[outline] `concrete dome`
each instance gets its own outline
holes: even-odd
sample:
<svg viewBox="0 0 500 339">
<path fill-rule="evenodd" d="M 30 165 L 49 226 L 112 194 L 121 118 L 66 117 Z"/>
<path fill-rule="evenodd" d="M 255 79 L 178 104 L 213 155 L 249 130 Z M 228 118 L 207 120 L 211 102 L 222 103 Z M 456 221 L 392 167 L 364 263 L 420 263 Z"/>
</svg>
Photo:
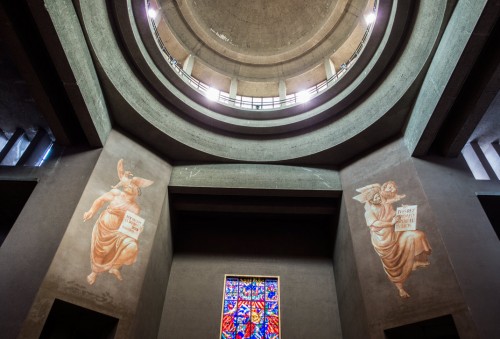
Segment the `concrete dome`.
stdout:
<svg viewBox="0 0 500 339">
<path fill-rule="evenodd" d="M 379 0 L 377 21 L 365 50 L 351 70 L 336 86 L 305 104 L 276 112 L 262 112 L 231 108 L 211 101 L 191 89 L 166 62 L 152 34 L 144 2 L 116 3 L 109 7 L 80 2 L 82 19 L 112 107 L 112 119 L 120 127 L 168 157 L 185 161 L 220 161 L 267 162 L 338 165 L 401 133 L 411 112 L 421 80 L 447 18 L 448 4 L 431 1 L 420 2 Z M 174 15 L 183 1 L 162 3 L 168 20 L 182 20 Z M 195 37 L 200 53 L 215 53 Z M 351 7 L 359 0 L 345 2 Z M 110 16 L 116 18 L 116 25 L 109 21 Z M 225 58 L 225 65 L 230 65 L 229 58 Z M 176 22 L 168 22 L 176 28 Z"/>
<path fill-rule="evenodd" d="M 300 0 L 276 1 L 257 0 L 253 1 L 239 0 L 235 1 L 219 0 L 214 1 L 200 0 L 181 1 L 181 9 L 185 6 L 189 8 L 182 13 L 190 13 L 192 18 L 206 31 L 211 33 L 211 38 L 229 50 L 251 56 L 251 57 L 268 56 L 291 50 L 302 44 L 318 32 L 328 19 L 334 10 L 337 1 L 321 0 L 314 0 L 305 2 Z"/>
<path fill-rule="evenodd" d="M 327 78 L 323 65 L 325 58 L 332 60 L 337 69 L 352 56 L 362 39 L 367 27 L 363 15 L 373 10 L 374 0 L 337 0 L 291 1 L 244 1 L 164 0 L 159 2 L 152 1 L 150 5 L 159 7 L 162 17 L 158 24 L 158 31 L 167 48 L 176 59 L 183 63 L 188 55 L 195 57 L 196 61 L 193 70 L 193 76 L 209 85 L 228 92 L 231 80 L 236 79 L 242 83 L 238 88 L 239 95 L 269 97 L 278 95 L 278 81 L 287 81 L 288 92 L 296 92 L 321 82 Z"/>
</svg>

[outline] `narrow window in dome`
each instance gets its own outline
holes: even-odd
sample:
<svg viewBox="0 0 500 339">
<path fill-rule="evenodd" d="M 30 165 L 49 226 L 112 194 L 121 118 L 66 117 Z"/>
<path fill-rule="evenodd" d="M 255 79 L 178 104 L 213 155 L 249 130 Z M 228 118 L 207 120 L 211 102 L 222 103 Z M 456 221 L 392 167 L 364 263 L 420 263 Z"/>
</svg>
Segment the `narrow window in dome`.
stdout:
<svg viewBox="0 0 500 339">
<path fill-rule="evenodd" d="M 250 97 L 242 96 L 242 106 L 240 107 L 252 109 L 252 97 Z"/>
<path fill-rule="evenodd" d="M 239 276 L 225 275 L 221 323 L 221 339 L 236 339 L 255 338 L 280 339 L 279 297 L 279 277 L 249 276 Z"/>
<path fill-rule="evenodd" d="M 220 91 L 220 95 L 219 97 L 221 102 L 227 104 L 229 103 L 230 94 L 226 92 L 222 91 Z"/>
<path fill-rule="evenodd" d="M 280 97 L 274 97 L 273 100 L 273 108 L 279 108 L 281 105 L 281 101 Z"/>
<path fill-rule="evenodd" d="M 265 109 L 272 109 L 273 107 L 273 98 L 271 97 L 264 97 L 262 100 L 262 108 Z"/>
<path fill-rule="evenodd" d="M 237 94 L 235 101 L 235 106 L 241 107 L 242 103 L 242 97 L 238 95 Z"/>
</svg>

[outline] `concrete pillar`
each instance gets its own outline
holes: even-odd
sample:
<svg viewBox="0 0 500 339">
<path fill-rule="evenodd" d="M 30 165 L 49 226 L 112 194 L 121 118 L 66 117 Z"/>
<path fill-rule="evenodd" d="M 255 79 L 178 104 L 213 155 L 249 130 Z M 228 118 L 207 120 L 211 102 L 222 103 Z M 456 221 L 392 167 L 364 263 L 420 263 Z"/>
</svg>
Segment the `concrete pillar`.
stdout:
<svg viewBox="0 0 500 339">
<path fill-rule="evenodd" d="M 335 68 L 333 63 L 329 57 L 325 57 L 324 60 L 324 66 L 327 80 L 335 76 L 336 72 Z M 331 84 L 332 83 L 329 83 L 329 87 Z"/>
<path fill-rule="evenodd" d="M 183 71 L 187 73 L 189 75 L 191 75 L 194 64 L 195 58 L 191 53 L 185 60 L 183 64 Z"/>
<path fill-rule="evenodd" d="M 236 99 L 237 92 L 238 86 L 238 82 L 237 78 L 232 78 L 231 80 L 229 94 L 230 99 Z"/>
<path fill-rule="evenodd" d="M 77 10 L 71 0 L 57 1 L 30 2 L 29 6 L 37 27 L 41 28 L 42 40 L 52 42 L 49 52 L 53 58 L 55 66 L 73 107 L 89 144 L 94 147 L 103 147 L 109 135 L 112 125 L 103 91 L 93 64 L 91 53 L 85 40 L 85 36 L 77 14 Z M 66 129 L 62 122 L 55 113 L 50 113 L 54 120 L 56 125 Z"/>
<path fill-rule="evenodd" d="M 414 161 L 407 149 L 404 140 L 400 139 L 384 146 L 341 170 L 341 182 L 343 190 L 343 199 L 340 214 L 337 243 L 335 247 L 334 268 L 343 335 L 347 338 L 385 338 L 384 330 L 417 322 L 419 311 L 433 309 L 426 314 L 428 319 L 438 315 L 451 314 L 461 338 L 478 338 L 465 300 L 455 274 L 447 249 L 440 234 L 441 227 L 456 229 L 460 219 L 469 217 L 470 205 L 464 213 L 458 208 L 451 208 L 446 205 L 461 194 L 445 189 L 438 194 L 426 194 L 422 186 L 422 178 L 416 170 Z M 432 252 L 427 252 L 430 266 L 419 272 L 412 271 L 410 262 L 417 263 L 419 259 L 415 255 L 402 258 L 398 267 L 406 267 L 406 275 L 400 281 L 394 281 L 382 263 L 388 263 L 373 238 L 377 231 L 366 226 L 373 225 L 368 209 L 371 204 L 361 193 L 373 190 L 371 194 L 377 193 L 381 186 L 374 184 L 384 177 L 393 179 L 398 185 L 398 194 L 405 194 L 405 199 L 399 204 L 412 204 L 418 201 L 418 213 L 417 228 L 422 236 L 432 244 Z M 456 187 L 457 183 L 450 180 L 451 176 L 446 173 L 448 182 L 442 177 L 438 180 L 430 175 L 428 186 L 449 186 Z M 401 306 L 405 295 L 398 290 L 396 283 L 403 283 L 412 303 L 405 303 L 404 313 Z M 433 207 L 427 196 L 434 197 L 433 203 L 439 202 L 438 208 Z M 382 159 L 387 167 L 375 169 Z M 353 309 L 364 310 L 358 317 Z M 408 236 L 415 231 L 405 231 Z M 407 261 L 407 266 L 402 265 L 403 260 Z M 394 203 L 394 210 L 400 205 Z M 443 172 L 451 172 L 448 167 Z M 437 216 L 432 211 L 439 211 Z M 395 232 L 392 228 L 388 232 Z M 490 335 L 485 337 L 499 337 Z"/>
<path fill-rule="evenodd" d="M 284 80 L 280 80 L 279 83 L 279 96 L 281 101 L 287 100 L 286 99 L 286 84 Z M 283 103 L 282 106 L 284 106 Z"/>
<path fill-rule="evenodd" d="M 168 198 L 166 193 L 172 167 L 155 155 L 118 132 L 112 130 L 110 135 L 90 175 L 85 189 L 77 185 L 84 192 L 76 196 L 79 200 L 71 199 L 73 206 L 67 206 L 70 210 L 59 233 L 62 240 L 52 239 L 43 243 L 59 244 L 57 251 L 53 248 L 53 255 L 46 259 L 45 263 L 48 270 L 39 286 L 37 296 L 32 295 L 32 310 L 28 313 L 18 338 L 38 338 L 50 311 L 50 307 L 55 299 L 62 299 L 68 303 L 93 310 L 120 319 L 116 328 L 116 338 L 135 338 L 139 333 L 148 338 L 156 338 L 172 261 L 172 254 Z M 143 188 L 137 203 L 141 208 L 140 212 L 144 222 L 144 231 L 136 242 L 129 240 L 128 244 L 139 243 L 139 247 L 132 247 L 139 259 L 136 263 L 129 262 L 120 275 L 103 274 L 95 275 L 95 286 L 88 276 L 91 269 L 88 257 L 91 250 L 92 230 L 101 213 L 107 213 L 104 204 L 94 204 L 103 192 L 110 189 L 109 182 L 116 182 L 116 170 L 119 159 L 123 159 L 125 168 L 133 168 L 136 174 L 152 181 L 141 184 Z M 49 218 L 45 212 L 36 224 L 44 224 L 42 230 L 47 230 L 47 225 L 52 226 L 53 215 L 58 216 L 59 208 L 48 209 L 48 203 L 41 203 L 39 206 L 53 214 Z M 82 212 L 90 209 L 89 205 L 94 207 L 91 219 L 84 223 L 81 216 Z M 72 196 L 67 192 L 62 193 L 55 189 L 56 194 L 51 196 L 68 198 Z M 63 173 L 63 177 L 70 175 L 72 181 L 81 174 L 78 170 L 74 173 Z M 2 279 L 16 270 L 11 269 L 7 271 L 2 270 Z M 64 191 L 66 186 L 71 187 L 76 185 L 50 185 Z M 68 245 L 71 249 L 71 259 L 67 261 Z M 66 183 L 57 176 L 57 183 Z M 37 236 L 29 237 L 35 239 L 40 237 L 40 231 Z M 122 287 L 126 287 L 127 293 L 123 293 Z M 23 251 L 19 256 L 28 256 Z M 72 209 L 73 217 L 68 221 Z M 4 242 L 2 250 L 9 244 Z M 79 228 L 77 232 L 70 231 L 75 228 Z M 26 227 L 26 232 L 34 227 Z M 20 244 L 26 244 L 25 238 Z M 51 176 L 49 182 L 55 181 Z M 69 232 L 62 232 L 67 228 Z M 0 294 L 4 301 L 4 294 Z M 73 268 L 68 269 L 68 264 Z"/>
</svg>

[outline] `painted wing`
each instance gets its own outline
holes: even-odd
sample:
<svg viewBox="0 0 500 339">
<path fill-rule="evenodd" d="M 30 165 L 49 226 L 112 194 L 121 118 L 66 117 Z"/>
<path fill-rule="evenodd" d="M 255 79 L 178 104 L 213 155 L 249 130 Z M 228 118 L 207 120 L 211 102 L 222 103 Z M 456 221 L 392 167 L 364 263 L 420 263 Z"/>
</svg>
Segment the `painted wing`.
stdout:
<svg viewBox="0 0 500 339">
<path fill-rule="evenodd" d="M 124 175 L 125 171 L 124 170 L 123 159 L 120 159 L 117 164 L 117 171 L 119 179 L 121 180 Z"/>
</svg>

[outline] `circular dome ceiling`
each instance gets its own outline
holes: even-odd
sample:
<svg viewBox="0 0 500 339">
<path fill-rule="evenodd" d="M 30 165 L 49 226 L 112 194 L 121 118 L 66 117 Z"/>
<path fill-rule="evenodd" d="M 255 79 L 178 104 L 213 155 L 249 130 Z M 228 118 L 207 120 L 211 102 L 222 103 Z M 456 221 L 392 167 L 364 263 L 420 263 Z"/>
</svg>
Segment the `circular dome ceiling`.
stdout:
<svg viewBox="0 0 500 339">
<path fill-rule="evenodd" d="M 292 162 L 325 163 L 339 164 L 380 142 L 400 133 L 412 108 L 417 87 L 438 39 L 448 8 L 446 3 L 432 1 L 407 1 L 377 0 L 377 19 L 365 48 L 349 72 L 331 88 L 306 103 L 280 110 L 261 112 L 225 106 L 209 100 L 193 90 L 165 60 L 165 56 L 158 46 L 158 36 L 151 35 L 151 19 L 147 17 L 144 2 L 128 0 L 124 2 L 79 2 L 86 35 L 95 57 L 95 61 L 110 101 L 112 117 L 119 127 L 174 159 L 204 161 Z M 197 42 L 196 48 L 188 50 L 199 58 L 204 52 L 216 55 L 228 63 L 237 61 L 224 56 L 232 51 L 220 54 L 198 39 L 192 29 L 180 30 L 174 35 L 164 30 L 166 44 L 173 41 L 187 43 Z M 175 21 L 186 21 L 181 16 L 175 17 L 184 2 L 166 2 L 162 10 L 169 25 L 177 28 Z M 364 7 L 355 6 L 357 0 L 345 1 L 339 20 L 352 17 L 351 10 Z M 348 41 L 362 20 L 358 15 L 355 27 L 346 37 L 341 49 L 349 45 Z M 239 67 L 262 66 L 239 62 Z M 183 34 L 194 36 L 195 40 L 181 39 Z M 322 46 L 329 39 L 322 39 L 315 46 Z M 305 55 L 288 60 L 294 63 Z M 184 22 L 180 27 L 190 27 Z M 361 1 L 369 8 L 369 2 Z M 223 40 L 217 46 L 225 46 Z"/>
<path fill-rule="evenodd" d="M 367 24 L 364 15 L 373 12 L 374 0 L 314 0 L 310 1 L 290 0 L 269 1 L 263 0 L 248 1 L 242 0 L 161 0 L 157 3 L 153 0 L 150 5 L 161 10 L 161 18 L 157 24 L 160 37 L 171 55 L 183 65 L 190 55 L 196 60 L 192 70 L 192 76 L 210 86 L 226 92 L 230 91 L 231 81 L 238 80 L 238 95 L 268 97 L 277 96 L 279 92 L 279 82 L 284 80 L 287 94 L 297 92 L 315 85 L 331 76 L 324 66 L 328 59 L 332 62 L 331 73 L 341 70 L 341 66 L 355 53 L 367 30 Z"/>
<path fill-rule="evenodd" d="M 291 50 L 301 45 L 315 34 L 320 31 L 332 12 L 337 1 L 325 0 L 313 0 L 305 2 L 301 0 L 290 0 L 285 3 L 278 1 L 257 0 L 253 1 L 241 0 L 232 1 L 222 0 L 189 0 L 184 3 L 190 8 L 182 12 L 191 14 L 201 28 L 210 33 L 209 37 L 216 41 L 206 43 L 210 44 L 217 43 L 233 52 L 247 55 L 251 58 L 261 59 L 265 57 Z M 192 28 L 198 28 L 196 24 Z"/>
</svg>

